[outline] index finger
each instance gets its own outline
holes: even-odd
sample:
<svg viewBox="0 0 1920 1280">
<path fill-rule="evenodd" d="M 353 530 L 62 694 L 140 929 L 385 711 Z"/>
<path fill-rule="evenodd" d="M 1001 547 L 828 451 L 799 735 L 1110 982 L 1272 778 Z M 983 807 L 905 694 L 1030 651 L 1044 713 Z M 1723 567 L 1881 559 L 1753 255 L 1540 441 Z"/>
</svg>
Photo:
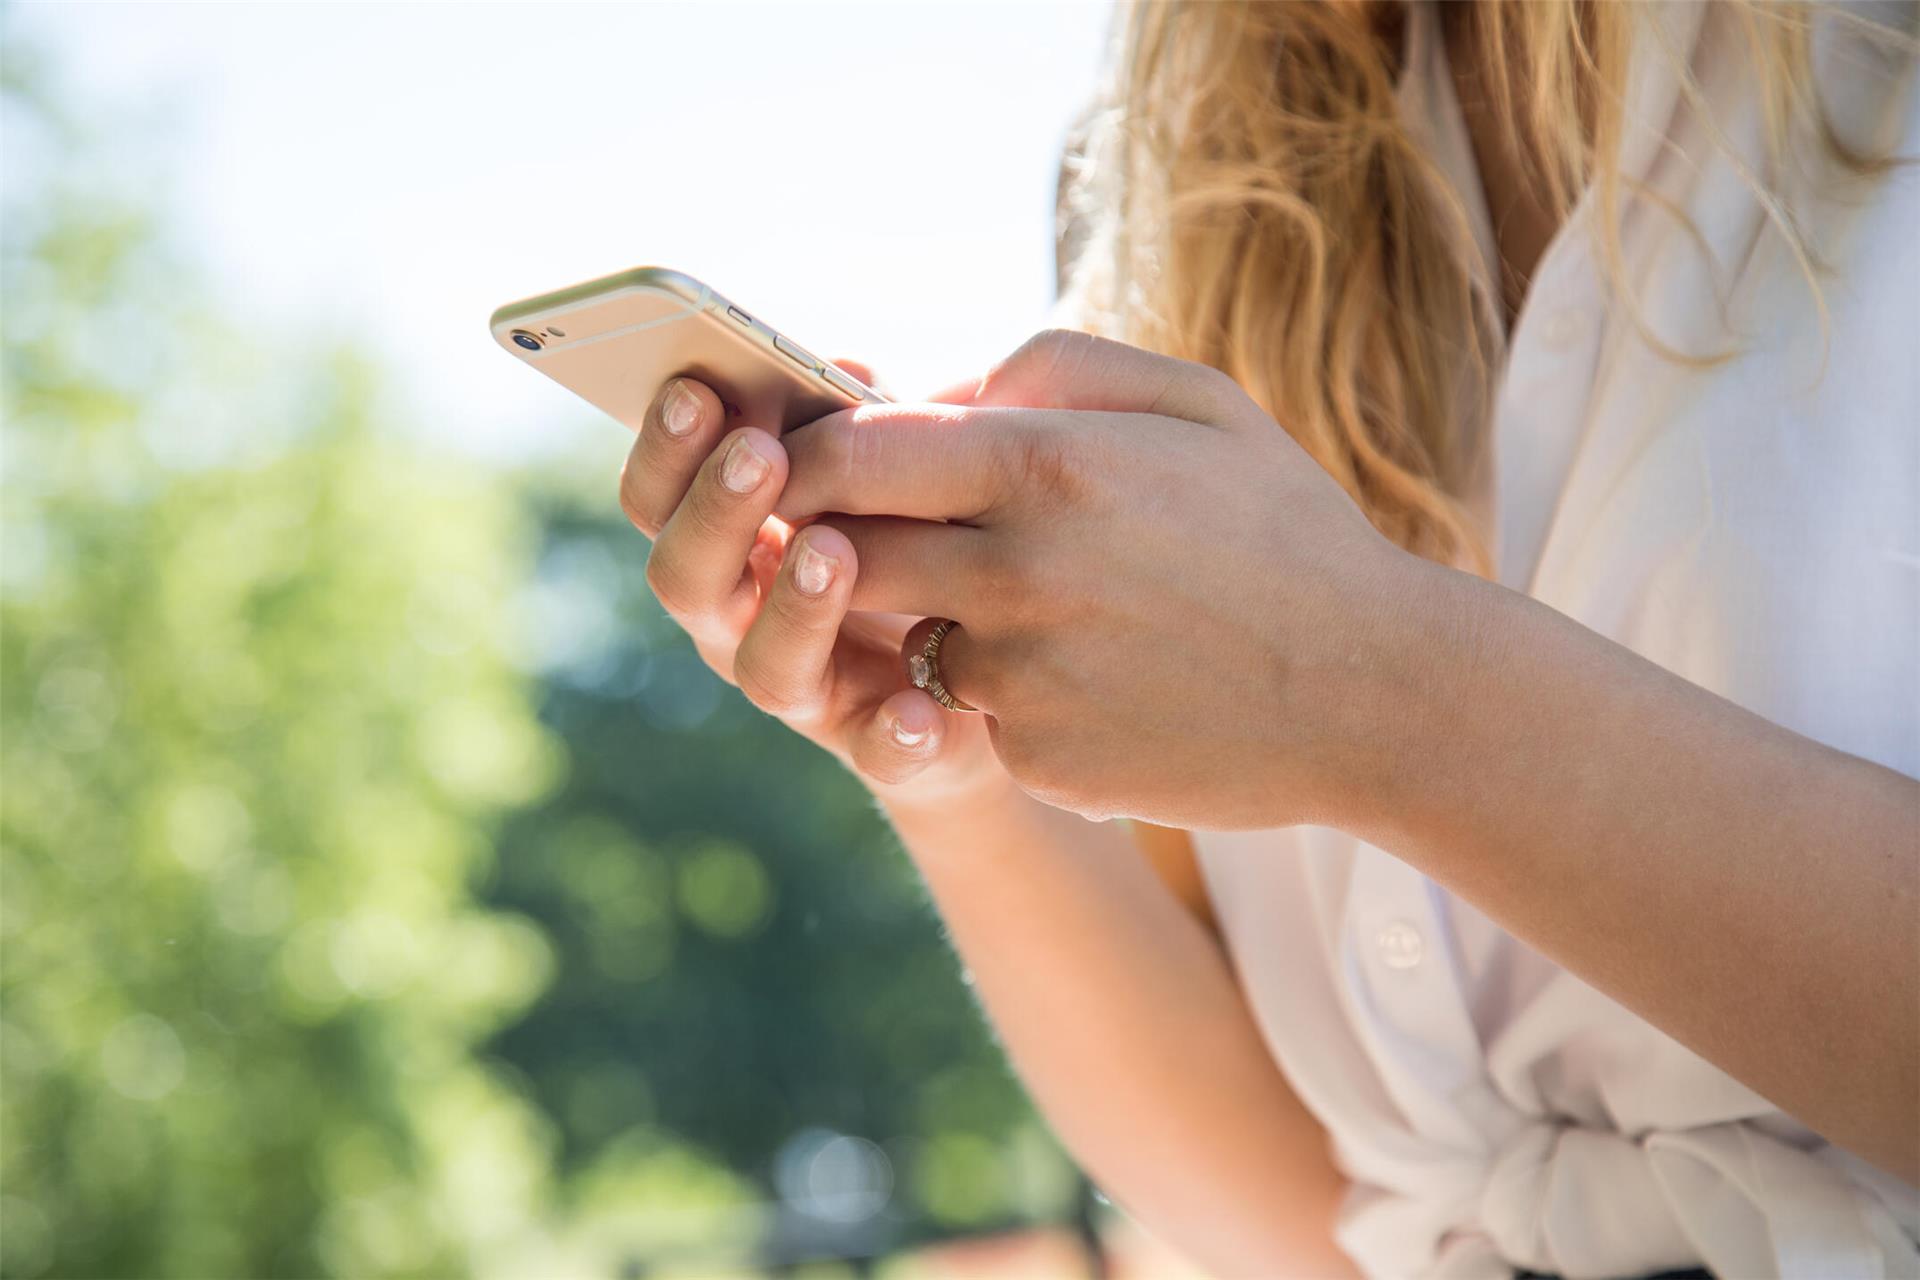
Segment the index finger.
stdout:
<svg viewBox="0 0 1920 1280">
<path fill-rule="evenodd" d="M 1020 470 L 1021 449 L 1038 427 L 1035 411 L 1004 408 L 977 408 L 926 404 L 864 406 L 835 413 L 783 436 L 790 460 L 789 479 L 776 510 L 788 522 L 828 512 L 967 522 L 979 518 L 1009 495 Z"/>
<path fill-rule="evenodd" d="M 1076 331 L 1050 330 L 1035 335 L 981 378 L 948 389 L 930 398 L 938 402 L 978 406 L 1017 405 L 1040 409 L 1061 409 L 1150 414 L 1204 424 L 1223 425 L 1254 422 L 1249 413 L 1258 409 L 1233 379 L 1213 368 Z"/>
</svg>

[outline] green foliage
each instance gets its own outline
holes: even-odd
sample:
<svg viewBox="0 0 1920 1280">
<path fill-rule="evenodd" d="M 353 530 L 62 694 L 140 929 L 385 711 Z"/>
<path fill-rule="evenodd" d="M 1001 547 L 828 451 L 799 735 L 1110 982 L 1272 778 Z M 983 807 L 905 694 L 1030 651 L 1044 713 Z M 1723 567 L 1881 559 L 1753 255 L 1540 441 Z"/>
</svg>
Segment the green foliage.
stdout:
<svg viewBox="0 0 1920 1280">
<path fill-rule="evenodd" d="M 550 1130 L 471 1050 L 539 992 L 553 968 L 546 940 L 527 921 L 474 907 L 467 881 L 490 857 L 494 820 L 551 785 L 557 754 L 496 642 L 493 621 L 516 573 L 517 511 L 496 479 L 413 451 L 374 429 L 371 379 L 351 357 L 279 360 L 195 312 L 141 217 L 104 193 L 49 185 L 7 208 L 3 571 L 0 575 L 0 844 L 0 1190 L 0 1265 L 9 1276 L 448 1274 L 542 1208 Z M 9 103 L 9 148 L 57 125 L 15 99 Z"/>
<path fill-rule="evenodd" d="M 11 44 L 3 78 L 8 187 L 0 245 L 5 390 L 0 475 L 0 1276 L 607 1276 L 629 1266 L 701 1269 L 881 1252 L 934 1235 L 1068 1213 L 1074 1175 L 1031 1115 L 982 1028 L 911 870 L 855 782 L 712 676 L 645 591 L 645 544 L 619 518 L 610 487 L 503 474 L 408 443 L 371 370 L 350 352 L 256 339 L 216 319 L 154 225 L 148 199 L 62 120 Z"/>
</svg>

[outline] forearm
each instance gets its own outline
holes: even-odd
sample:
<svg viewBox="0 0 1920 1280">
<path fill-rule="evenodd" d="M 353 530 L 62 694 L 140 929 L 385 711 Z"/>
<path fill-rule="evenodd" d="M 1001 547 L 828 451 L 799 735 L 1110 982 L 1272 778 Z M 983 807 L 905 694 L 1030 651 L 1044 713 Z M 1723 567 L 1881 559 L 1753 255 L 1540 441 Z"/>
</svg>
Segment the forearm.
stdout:
<svg viewBox="0 0 1920 1280">
<path fill-rule="evenodd" d="M 1534 601 L 1449 571 L 1431 570 L 1414 590 L 1437 627 L 1424 635 L 1423 691 L 1407 688 L 1387 791 L 1395 800 L 1375 837 L 1501 921 L 1510 930 L 1826 1136 L 1910 1180 L 1920 1175 L 1920 797 L 1920 783 L 1783 730 L 1651 664 Z"/>
<path fill-rule="evenodd" d="M 981 1000 L 1028 1089 L 1063 1140 L 1101 1185 L 1165 1237 L 1220 1274 L 1348 1274 L 1352 1267 L 1331 1243 L 1331 1224 L 1345 1185 L 1327 1153 L 1324 1133 L 1287 1087 L 1257 1031 L 1217 942 L 1176 902 L 1117 825 L 1091 823 L 1040 803 L 1009 787 L 961 816 L 895 810 L 894 822 L 925 878 Z"/>
</svg>

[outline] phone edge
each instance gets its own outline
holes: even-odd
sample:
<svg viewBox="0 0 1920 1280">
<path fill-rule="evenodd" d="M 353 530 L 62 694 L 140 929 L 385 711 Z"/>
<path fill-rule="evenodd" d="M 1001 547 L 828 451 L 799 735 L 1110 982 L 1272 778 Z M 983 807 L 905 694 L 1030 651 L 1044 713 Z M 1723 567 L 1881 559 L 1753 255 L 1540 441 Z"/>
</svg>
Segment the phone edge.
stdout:
<svg viewBox="0 0 1920 1280">
<path fill-rule="evenodd" d="M 491 334 L 526 317 L 551 309 L 569 306 L 625 288 L 641 287 L 657 289 L 696 309 L 711 290 L 700 282 L 674 269 L 650 265 L 643 265 L 502 305 L 494 310 L 489 319 L 489 329 Z"/>
</svg>

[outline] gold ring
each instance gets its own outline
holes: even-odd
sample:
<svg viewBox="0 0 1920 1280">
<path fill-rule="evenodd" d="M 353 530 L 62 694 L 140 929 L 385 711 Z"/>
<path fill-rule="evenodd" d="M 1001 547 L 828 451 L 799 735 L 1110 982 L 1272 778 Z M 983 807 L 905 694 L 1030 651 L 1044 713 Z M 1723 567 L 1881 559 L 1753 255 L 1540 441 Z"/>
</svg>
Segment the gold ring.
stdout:
<svg viewBox="0 0 1920 1280">
<path fill-rule="evenodd" d="M 972 712 L 978 709 L 950 694 L 941 679 L 938 663 L 939 651 L 946 637 L 957 625 L 951 620 L 942 620 L 930 632 L 920 653 L 911 656 L 908 661 L 908 673 L 912 685 L 925 691 L 947 710 L 962 712 Z"/>
</svg>

